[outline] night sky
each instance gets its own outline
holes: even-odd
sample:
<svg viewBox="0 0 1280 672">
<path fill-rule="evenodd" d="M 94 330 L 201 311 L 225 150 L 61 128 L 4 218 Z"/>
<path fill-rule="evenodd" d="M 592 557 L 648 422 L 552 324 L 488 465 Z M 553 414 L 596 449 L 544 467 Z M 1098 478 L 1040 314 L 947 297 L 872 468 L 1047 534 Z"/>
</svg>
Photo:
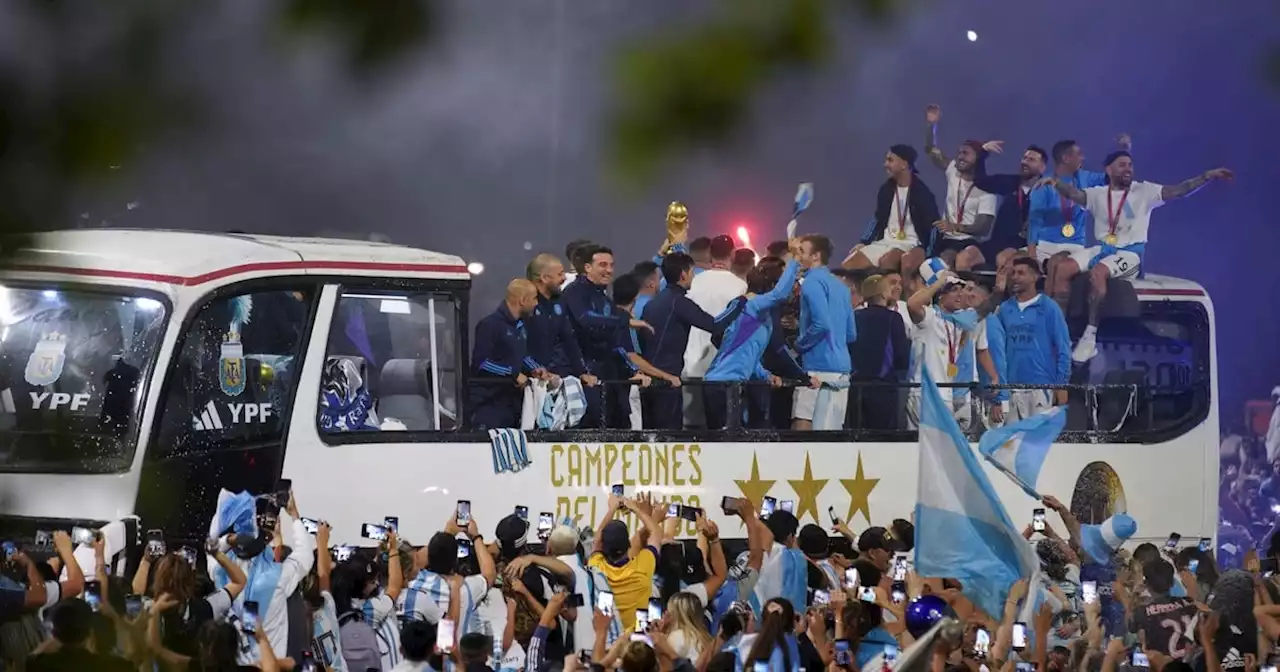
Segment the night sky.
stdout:
<svg viewBox="0 0 1280 672">
<path fill-rule="evenodd" d="M 1078 0 L 1070 3 L 1003 0 L 952 0 L 918 4 L 889 30 L 844 22 L 839 55 L 820 73 L 782 76 L 759 100 L 736 149 L 715 154 L 695 147 L 640 194 L 625 195 L 610 187 L 603 158 L 602 112 L 610 102 L 609 62 L 618 45 L 694 22 L 712 3 L 689 0 L 460 0 L 446 5 L 440 39 L 373 80 L 356 83 L 344 75 L 334 50 L 319 42 L 289 42 L 262 28 L 261 2 L 235 0 L 202 18 L 170 56 L 170 68 L 207 106 L 201 129 L 144 148 L 111 190 L 87 196 L 84 222 L 119 226 L 227 230 L 303 235 L 381 233 L 396 242 L 453 253 L 487 265 L 473 292 L 472 316 L 487 312 L 509 278 L 521 271 L 532 249 L 559 252 L 570 238 L 588 237 L 614 246 L 623 267 L 651 254 L 661 241 L 666 203 L 677 198 L 688 204 L 696 234 L 714 235 L 745 223 L 759 246 L 781 236 L 797 181 L 815 181 L 817 198 L 802 227 L 829 234 L 842 252 L 855 243 L 871 213 L 885 148 L 896 141 L 922 146 L 924 105 L 935 102 L 943 106 L 941 138 L 949 153 L 965 138 L 1008 140 L 1006 156 L 992 161 L 992 169 L 1015 170 L 1022 147 L 1070 138 L 1080 141 L 1094 169 L 1122 130 L 1134 136 L 1136 178 L 1172 183 L 1219 165 L 1235 169 L 1238 178 L 1161 209 L 1152 218 L 1147 270 L 1189 278 L 1206 285 L 1216 304 L 1224 424 L 1238 423 L 1243 400 L 1264 397 L 1280 379 L 1280 321 L 1274 316 L 1276 237 L 1268 206 L 1280 180 L 1267 123 L 1280 120 L 1280 86 L 1267 86 L 1260 68 L 1267 45 L 1280 43 L 1280 1 L 1236 0 L 1230 2 Z M 920 166 L 936 194 L 946 191 L 940 172 Z"/>
</svg>

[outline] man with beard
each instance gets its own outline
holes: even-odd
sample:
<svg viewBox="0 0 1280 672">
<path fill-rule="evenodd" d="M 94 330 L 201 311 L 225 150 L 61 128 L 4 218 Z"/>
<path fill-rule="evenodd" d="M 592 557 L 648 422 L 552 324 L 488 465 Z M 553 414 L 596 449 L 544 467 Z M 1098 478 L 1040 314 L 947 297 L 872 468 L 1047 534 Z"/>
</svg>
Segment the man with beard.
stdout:
<svg viewBox="0 0 1280 672">
<path fill-rule="evenodd" d="M 1048 154 L 1043 148 L 1032 144 L 1023 153 L 1018 174 L 1006 174 L 990 175 L 986 174 L 985 157 L 980 158 L 975 167 L 974 183 L 978 189 L 997 195 L 1002 199 L 997 212 L 992 237 L 981 249 L 988 260 L 994 259 L 996 268 L 1002 268 L 1019 251 L 1027 247 L 1031 191 L 1036 188 L 1047 166 Z M 993 147 L 993 151 L 999 152 L 1002 142 L 995 141 L 987 144 Z"/>
<path fill-rule="evenodd" d="M 996 314 L 1005 333 L 1006 380 L 1009 384 L 1040 386 L 1067 384 L 1070 376 L 1070 343 L 1067 325 L 1059 305 L 1038 292 L 1039 266 L 1029 257 L 1018 257 L 1011 262 L 1008 272 L 1012 295 L 1000 305 Z M 1047 410 L 1056 403 L 1060 405 L 1067 403 L 1067 390 L 1051 392 L 1043 389 L 1017 389 L 1010 392 L 1011 421 L 1017 421 Z M 1002 284 L 998 278 L 997 289 Z"/>
<path fill-rule="evenodd" d="M 1081 190 L 1069 182 L 1050 177 L 1047 181 L 1062 195 L 1087 209 L 1094 219 L 1095 239 L 1102 243 L 1089 249 L 1090 294 L 1089 298 L 1088 325 L 1071 356 L 1075 362 L 1087 362 L 1097 354 L 1096 337 L 1101 305 L 1106 296 L 1108 279 L 1129 279 L 1139 275 L 1147 241 L 1151 212 L 1168 201 L 1191 194 L 1212 181 L 1233 179 L 1233 172 L 1225 168 L 1216 168 L 1172 186 L 1165 186 L 1150 182 L 1134 182 L 1132 157 L 1126 150 L 1111 153 L 1104 162 L 1109 184 Z"/>
<path fill-rule="evenodd" d="M 917 153 L 910 145 L 892 145 L 885 156 L 884 168 L 889 177 L 881 186 L 877 194 L 875 217 L 872 230 L 866 234 L 862 244 L 852 250 L 842 263 L 843 268 L 854 270 L 878 268 L 900 270 L 908 277 L 912 277 L 925 258 L 932 238 L 931 224 L 940 218 L 935 196 L 919 177 L 915 165 Z"/>
<path fill-rule="evenodd" d="M 528 354 L 536 361 L 544 364 L 549 372 L 559 377 L 578 376 L 584 385 L 594 385 L 597 378 L 587 373 L 581 352 L 566 311 L 560 301 L 561 288 L 566 277 L 563 263 L 553 255 L 544 253 L 536 256 L 528 265 L 526 275 L 537 290 L 537 304 L 530 316 L 524 320 L 526 326 Z"/>
<path fill-rule="evenodd" d="M 945 171 L 947 179 L 946 211 L 944 217 L 935 223 L 937 238 L 932 248 L 932 255 L 942 258 L 952 270 L 966 271 L 983 264 L 986 260 L 979 246 L 991 238 L 998 201 L 994 195 L 980 189 L 974 184 L 974 169 L 988 150 L 978 141 L 970 140 L 961 145 L 954 160 L 948 159 L 937 145 L 937 125 L 941 115 L 939 105 L 931 105 L 926 108 L 927 127 L 925 145 L 926 152 L 937 167 Z"/>
<path fill-rule="evenodd" d="M 542 365 L 528 355 L 526 330 L 523 320 L 531 314 L 537 305 L 537 291 L 532 283 L 523 279 L 515 279 L 508 284 L 505 301 L 492 313 L 477 322 L 471 366 L 473 380 L 468 395 L 472 424 L 476 429 L 486 429 L 519 427 L 524 388 L 530 377 L 542 379 L 550 376 Z"/>
</svg>

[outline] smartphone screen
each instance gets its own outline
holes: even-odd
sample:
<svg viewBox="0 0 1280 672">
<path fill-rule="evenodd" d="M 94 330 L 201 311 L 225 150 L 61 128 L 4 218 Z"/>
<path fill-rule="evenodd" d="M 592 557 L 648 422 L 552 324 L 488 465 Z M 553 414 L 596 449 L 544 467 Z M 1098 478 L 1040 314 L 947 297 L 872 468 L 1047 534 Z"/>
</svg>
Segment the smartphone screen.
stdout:
<svg viewBox="0 0 1280 672">
<path fill-rule="evenodd" d="M 836 664 L 840 666 L 846 666 L 851 664 L 852 660 L 850 645 L 848 641 L 842 639 L 835 641 L 834 650 Z"/>
<path fill-rule="evenodd" d="M 309 534 L 314 535 L 318 534 L 319 521 L 309 518 L 304 517 L 300 519 L 305 529 Z"/>
<path fill-rule="evenodd" d="M 99 581 L 86 581 L 84 584 L 84 599 L 91 607 L 94 612 L 98 611 L 100 607 L 101 589 Z"/>
<path fill-rule="evenodd" d="M 875 591 L 873 587 L 864 587 L 860 589 L 859 598 L 861 601 L 874 604 L 877 598 Z"/>
<path fill-rule="evenodd" d="M 514 509 L 515 514 L 520 518 L 527 521 L 529 516 L 529 510 L 527 506 L 517 505 Z"/>
<path fill-rule="evenodd" d="M 1015 668 L 1016 672 L 1035 672 L 1036 667 L 1034 663 L 1028 662 L 1020 661 L 1016 663 Z"/>
<path fill-rule="evenodd" d="M 580 593 L 573 593 L 566 599 L 566 603 L 569 607 L 576 608 L 580 608 L 584 606 L 585 602 L 583 595 Z"/>
<path fill-rule="evenodd" d="M 1176 533 L 1171 533 L 1165 545 L 1166 549 L 1172 549 L 1176 548 L 1179 543 L 1181 539 L 1181 534 L 1174 532 Z"/>
<path fill-rule="evenodd" d="M 638 640 L 642 640 L 649 632 L 648 610 L 637 610 L 635 617 L 635 630 L 632 636 L 633 641 Z"/>
<path fill-rule="evenodd" d="M 900 604 L 904 602 L 906 597 L 906 584 L 900 581 L 895 581 L 891 587 L 891 598 L 894 604 Z"/>
<path fill-rule="evenodd" d="M 354 551 L 354 547 L 347 545 L 333 547 L 334 560 L 340 563 L 345 562 L 350 559 Z"/>
<path fill-rule="evenodd" d="M 1188 571 L 1194 574 L 1198 571 L 1199 559 L 1195 558 L 1189 560 L 1187 567 Z"/>
<path fill-rule="evenodd" d="M 661 619 L 663 612 L 661 601 L 657 599 L 650 599 L 647 614 L 648 622 L 655 622 Z"/>
<path fill-rule="evenodd" d="M 597 595 L 595 608 L 603 614 L 610 616 L 614 615 L 614 609 L 615 605 L 613 593 L 608 591 L 600 591 Z"/>
<path fill-rule="evenodd" d="M 907 560 L 906 556 L 900 554 L 895 557 L 892 573 L 892 581 L 897 582 L 905 581 L 908 568 L 907 567 Z"/>
<path fill-rule="evenodd" d="M 989 652 L 990 644 L 990 634 L 985 628 L 979 628 L 976 633 L 973 650 L 976 657 L 981 658 L 985 658 Z"/>
<path fill-rule="evenodd" d="M 310 651 L 303 651 L 302 654 L 301 660 L 296 669 L 300 672 L 320 672 L 320 670 Z"/>
<path fill-rule="evenodd" d="M 1032 519 L 1033 530 L 1037 532 L 1043 532 L 1045 529 L 1045 509 L 1041 508 L 1033 509 L 1033 521 Z"/>
<path fill-rule="evenodd" d="M 147 530 L 146 554 L 153 558 L 165 555 L 166 551 L 166 547 L 163 535 L 163 531 L 159 529 Z"/>
<path fill-rule="evenodd" d="M 729 496 L 724 496 L 722 499 L 721 505 L 723 512 L 727 515 L 736 515 L 739 509 L 739 502 L 737 498 Z"/>
<path fill-rule="evenodd" d="M 471 556 L 473 545 L 471 541 L 462 539 L 457 539 L 457 559 L 463 559 L 468 558 Z"/>
<path fill-rule="evenodd" d="M 399 521 L 398 516 L 388 516 L 384 518 L 384 526 L 390 531 L 399 534 L 398 529 Z"/>
<path fill-rule="evenodd" d="M 753 666 L 753 672 L 770 672 L 769 662 L 765 661 L 756 661 Z"/>
<path fill-rule="evenodd" d="M 585 668 L 591 666 L 592 658 L 592 651 L 583 648 L 578 655 L 579 663 Z"/>
<path fill-rule="evenodd" d="M 455 634 L 455 625 L 454 621 L 447 619 L 441 619 L 438 624 L 436 646 L 443 652 L 452 652 L 454 644 Z"/>
<path fill-rule="evenodd" d="M 467 500 L 458 500 L 456 507 L 456 516 L 457 526 L 465 528 L 470 524 L 471 518 L 471 502 Z"/>
<path fill-rule="evenodd" d="M 685 506 L 681 506 L 679 513 L 680 517 L 687 521 L 696 523 L 698 516 L 703 514 L 703 509 L 695 507 Z"/>
<path fill-rule="evenodd" d="M 252 601 L 245 601 L 243 611 L 242 630 L 247 633 L 255 633 L 257 629 L 259 616 L 259 606 L 258 602 Z"/>
<path fill-rule="evenodd" d="M 765 518 L 773 514 L 777 506 L 777 502 L 776 498 L 765 496 L 762 501 L 761 512 L 761 517 Z"/>
<path fill-rule="evenodd" d="M 1213 543 L 1211 538 L 1201 538 L 1198 546 L 1199 550 L 1203 552 L 1207 552 L 1211 550 Z"/>
<path fill-rule="evenodd" d="M 625 496 L 625 489 L 624 484 L 618 483 L 612 485 L 611 490 L 612 496 L 621 498 Z"/>
<path fill-rule="evenodd" d="M 1135 647 L 1132 654 L 1131 666 L 1138 667 L 1149 668 L 1150 665 L 1147 656 L 1139 648 Z"/>
<path fill-rule="evenodd" d="M 859 587 L 860 577 L 857 570 L 853 568 L 845 569 L 843 587 L 847 589 L 855 589 Z"/>
<path fill-rule="evenodd" d="M 668 505 L 667 516 L 669 518 L 676 518 L 681 517 L 681 512 L 682 506 L 676 503 L 672 503 Z"/>
<path fill-rule="evenodd" d="M 82 527 L 73 527 L 71 536 L 73 544 L 78 545 L 91 545 L 95 539 L 96 535 L 95 531 L 91 529 Z"/>
<path fill-rule="evenodd" d="M 789 512 L 794 514 L 794 500 L 782 500 L 779 504 L 778 509 Z"/>
<path fill-rule="evenodd" d="M 1027 644 L 1026 631 L 1026 624 L 1023 622 L 1017 622 L 1013 624 L 1012 637 L 1012 647 L 1015 651 L 1019 651 L 1025 649 Z"/>
<path fill-rule="evenodd" d="M 815 589 L 813 592 L 813 599 L 812 604 L 815 606 L 821 606 L 830 604 L 830 594 L 827 590 Z"/>
<path fill-rule="evenodd" d="M 841 524 L 842 521 L 840 519 L 836 514 L 834 506 L 828 508 L 828 513 L 831 520 L 833 526 L 837 526 Z"/>
<path fill-rule="evenodd" d="M 893 668 L 899 656 L 900 650 L 895 644 L 885 644 L 883 656 L 886 667 Z"/>
<path fill-rule="evenodd" d="M 1097 600 L 1097 586 L 1096 581 L 1085 581 L 1081 583 L 1082 589 L 1082 598 L 1085 604 L 1094 604 Z"/>
<path fill-rule="evenodd" d="M 127 617 L 132 619 L 138 617 L 142 609 L 142 599 L 141 595 L 131 594 L 125 596 L 125 608 Z"/>
<path fill-rule="evenodd" d="M 537 530 L 539 539 L 543 540 L 547 539 L 554 525 L 554 515 L 550 512 L 540 512 Z"/>
<path fill-rule="evenodd" d="M 288 504 L 292 488 L 292 483 L 291 479 L 285 479 L 281 478 L 278 482 L 275 492 L 275 501 L 280 508 L 285 508 Z"/>
<path fill-rule="evenodd" d="M 370 523 L 363 523 L 361 530 L 361 537 L 377 541 L 385 541 L 387 538 L 387 529 L 382 525 Z"/>
</svg>

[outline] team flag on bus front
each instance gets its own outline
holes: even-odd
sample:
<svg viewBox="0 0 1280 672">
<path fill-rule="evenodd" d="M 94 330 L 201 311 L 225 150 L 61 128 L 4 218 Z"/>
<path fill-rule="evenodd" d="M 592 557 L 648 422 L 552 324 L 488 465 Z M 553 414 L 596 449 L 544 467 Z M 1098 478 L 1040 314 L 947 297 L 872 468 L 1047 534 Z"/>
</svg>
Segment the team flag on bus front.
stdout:
<svg viewBox="0 0 1280 672">
<path fill-rule="evenodd" d="M 915 521 L 916 529 L 915 568 L 919 576 L 945 576 L 957 578 L 964 586 L 965 595 L 987 614 L 1001 615 L 1010 587 L 1020 579 L 1031 577 L 1038 564 L 1034 551 L 1014 526 L 979 460 L 953 417 L 950 404 L 944 402 L 928 368 L 924 366 L 922 380 L 922 409 L 919 430 L 919 475 Z"/>
<path fill-rule="evenodd" d="M 1036 490 L 1038 476 L 1050 448 L 1064 429 L 1066 421 L 1065 407 L 1058 406 L 1007 426 L 988 430 L 982 437 L 979 444 L 979 451 L 994 466 L 1008 476 L 1028 494 L 1038 500 L 1042 497 Z"/>
</svg>

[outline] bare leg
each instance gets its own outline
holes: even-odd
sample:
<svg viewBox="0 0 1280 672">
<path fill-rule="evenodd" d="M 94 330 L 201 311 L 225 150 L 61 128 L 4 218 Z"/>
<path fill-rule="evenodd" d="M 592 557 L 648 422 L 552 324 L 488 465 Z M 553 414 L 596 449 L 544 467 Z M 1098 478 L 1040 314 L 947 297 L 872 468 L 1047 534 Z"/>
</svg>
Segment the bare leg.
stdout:
<svg viewBox="0 0 1280 672">
<path fill-rule="evenodd" d="M 902 259 L 904 255 L 903 251 L 899 250 L 890 250 L 881 257 L 877 265 L 879 269 L 888 270 L 900 270 Z"/>
<path fill-rule="evenodd" d="M 1072 284 L 1074 279 L 1081 271 L 1076 261 L 1064 253 L 1053 258 L 1056 259 L 1052 273 L 1053 282 L 1051 294 L 1058 303 L 1065 313 L 1070 299 Z"/>
<path fill-rule="evenodd" d="M 918 272 L 920 265 L 925 261 L 925 254 L 924 249 L 920 247 L 916 247 L 903 254 L 900 261 L 901 272 L 905 282 L 909 288 L 918 276 Z"/>
<path fill-rule="evenodd" d="M 870 260 L 860 251 L 854 251 L 842 263 L 842 268 L 853 270 L 858 270 L 870 268 L 873 266 Z"/>
<path fill-rule="evenodd" d="M 1089 271 L 1090 283 L 1090 291 L 1088 305 L 1088 326 L 1073 350 L 1072 359 L 1077 362 L 1087 362 L 1098 354 L 1096 339 L 1097 326 L 1100 319 L 1101 306 L 1105 300 L 1107 292 L 1107 283 L 1110 276 L 1110 269 L 1103 264 L 1097 264 Z"/>
</svg>

